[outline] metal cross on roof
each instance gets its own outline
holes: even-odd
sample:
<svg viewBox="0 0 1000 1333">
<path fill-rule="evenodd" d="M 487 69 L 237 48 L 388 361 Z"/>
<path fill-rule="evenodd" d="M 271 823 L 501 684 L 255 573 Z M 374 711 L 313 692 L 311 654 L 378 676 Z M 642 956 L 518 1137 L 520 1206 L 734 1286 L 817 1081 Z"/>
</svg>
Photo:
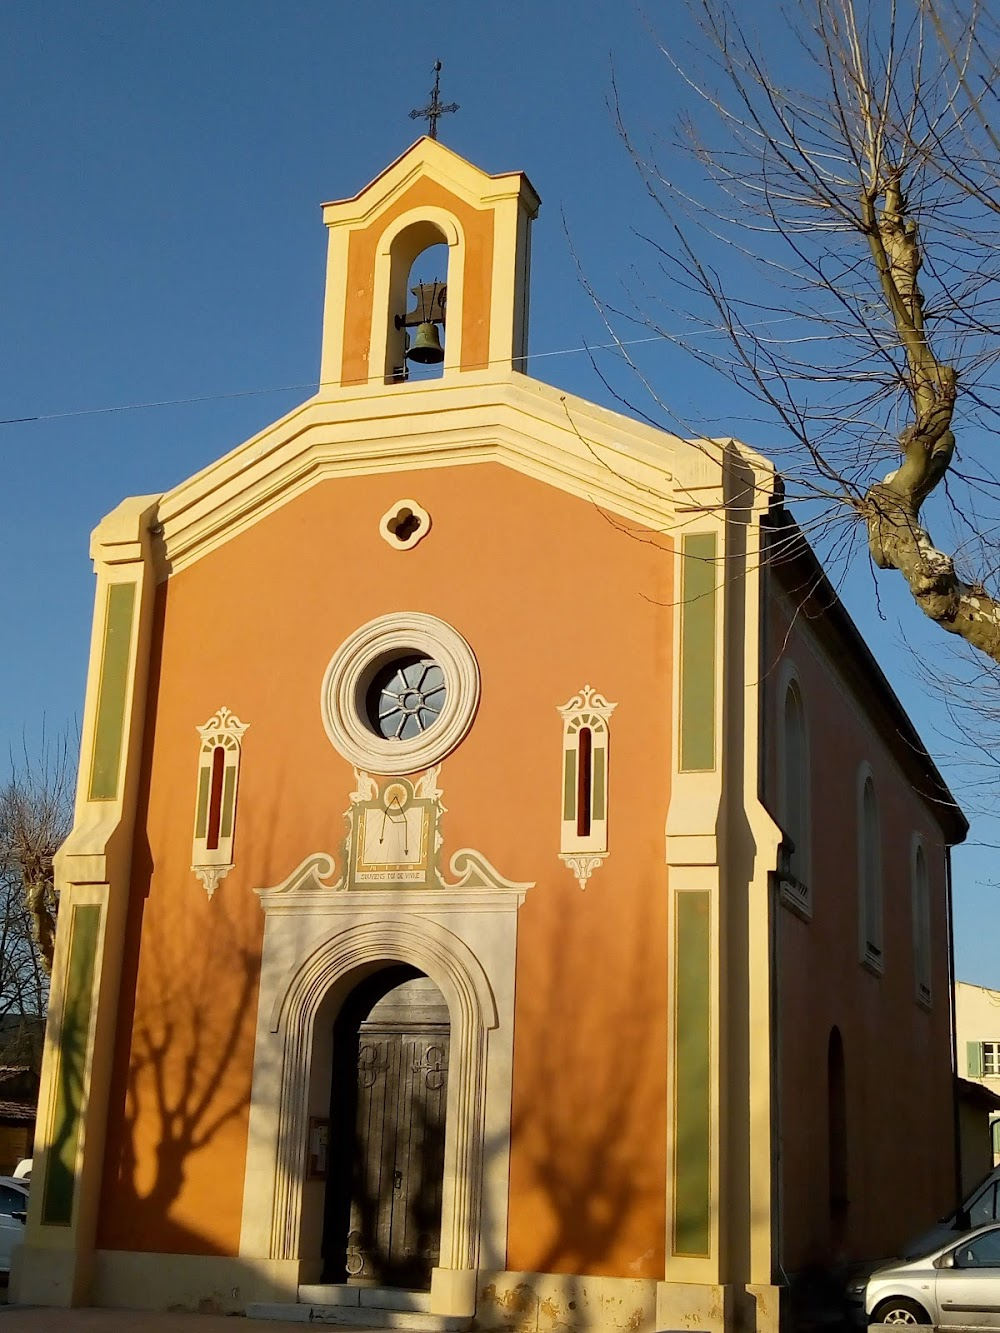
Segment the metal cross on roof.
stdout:
<svg viewBox="0 0 1000 1333">
<path fill-rule="evenodd" d="M 442 62 L 439 60 L 434 63 L 435 80 L 431 95 L 431 101 L 425 108 L 410 110 L 410 119 L 426 118 L 428 122 L 429 128 L 428 133 L 430 138 L 436 140 L 438 136 L 438 120 L 442 114 L 458 111 L 459 107 L 458 103 L 442 104 L 439 99 L 439 84 Z"/>
</svg>

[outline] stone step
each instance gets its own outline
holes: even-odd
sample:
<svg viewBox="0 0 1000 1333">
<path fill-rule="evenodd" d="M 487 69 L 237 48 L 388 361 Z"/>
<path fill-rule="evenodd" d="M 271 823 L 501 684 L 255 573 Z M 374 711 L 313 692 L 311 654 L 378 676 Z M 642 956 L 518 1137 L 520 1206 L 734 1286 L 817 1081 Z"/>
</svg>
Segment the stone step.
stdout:
<svg viewBox="0 0 1000 1333">
<path fill-rule="evenodd" d="M 355 1306 L 367 1307 L 385 1310 L 430 1312 L 431 1306 L 430 1291 L 342 1284 L 301 1284 L 297 1290 L 298 1302 L 319 1305 Z"/>
<path fill-rule="evenodd" d="M 292 1323 L 319 1324 L 372 1330 L 385 1329 L 407 1330 L 411 1333 L 463 1333 L 471 1324 L 471 1318 L 437 1315 L 425 1310 L 378 1307 L 373 1305 L 313 1302 L 300 1300 L 296 1303 L 261 1302 L 247 1305 L 247 1315 L 250 1319 L 285 1321 Z"/>
</svg>

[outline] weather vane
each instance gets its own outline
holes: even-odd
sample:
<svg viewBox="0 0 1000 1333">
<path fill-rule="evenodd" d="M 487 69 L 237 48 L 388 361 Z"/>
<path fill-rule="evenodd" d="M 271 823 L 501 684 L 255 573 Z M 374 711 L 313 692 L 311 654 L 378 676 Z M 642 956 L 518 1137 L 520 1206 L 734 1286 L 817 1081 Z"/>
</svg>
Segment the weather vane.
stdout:
<svg viewBox="0 0 1000 1333">
<path fill-rule="evenodd" d="M 409 114 L 411 119 L 425 118 L 428 122 L 429 128 L 428 133 L 430 138 L 436 140 L 438 136 L 438 120 L 443 114 L 457 111 L 459 107 L 458 103 L 442 104 L 439 99 L 439 92 L 440 72 L 442 68 L 442 62 L 438 59 L 434 65 L 435 79 L 430 102 L 425 108 L 412 110 Z"/>
</svg>

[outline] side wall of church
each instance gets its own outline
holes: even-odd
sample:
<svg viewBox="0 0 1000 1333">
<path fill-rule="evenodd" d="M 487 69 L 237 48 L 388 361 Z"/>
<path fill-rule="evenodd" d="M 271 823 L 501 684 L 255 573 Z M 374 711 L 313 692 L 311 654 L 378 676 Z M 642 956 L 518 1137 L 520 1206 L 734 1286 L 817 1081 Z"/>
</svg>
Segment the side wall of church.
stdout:
<svg viewBox="0 0 1000 1333">
<path fill-rule="evenodd" d="M 436 615 L 462 632 L 478 658 L 483 683 L 479 712 L 468 736 L 441 765 L 443 862 L 458 848 L 475 847 L 509 879 L 534 882 L 518 915 L 508 1268 L 655 1278 L 663 1273 L 667 1018 L 666 907 L 663 833 L 670 773 L 672 562 L 667 541 L 636 538 L 593 506 L 493 463 L 325 480 L 175 575 L 159 588 L 124 969 L 97 1242 L 100 1249 L 234 1255 L 239 1248 L 263 916 L 254 888 L 278 884 L 311 852 L 341 853 L 354 773 L 326 738 L 320 712 L 320 683 L 334 651 L 358 627 L 378 615 L 413 609 Z M 563 775 L 561 706 L 588 683 L 616 705 L 610 737 L 609 856 L 583 889 L 558 857 Z M 233 868 L 211 897 L 190 869 L 200 740 L 196 729 L 225 705 L 244 723 Z M 430 534 L 410 550 L 392 550 L 379 532 L 379 519 L 402 496 L 415 497 L 433 518 Z"/>
<path fill-rule="evenodd" d="M 767 748 L 766 785 L 771 809 L 780 812 L 781 712 L 786 685 L 794 677 L 803 704 L 807 748 L 809 823 L 808 887 L 812 919 L 779 905 L 776 938 L 779 1075 L 781 1260 L 790 1273 L 810 1265 L 890 1255 L 953 1205 L 953 1154 L 945 836 L 931 806 L 916 794 L 892 747 L 906 744 L 848 684 L 836 661 L 802 616 L 792 617 L 783 594 L 768 598 Z M 859 806 L 863 775 L 871 772 L 879 814 L 883 924 L 881 974 L 862 963 L 859 878 Z M 923 841 L 930 886 L 930 1003 L 918 997 L 912 878 L 914 835 Z M 838 1162 L 837 1093 L 829 1088 L 831 1034 L 836 1027 L 842 1046 L 846 1158 Z"/>
</svg>

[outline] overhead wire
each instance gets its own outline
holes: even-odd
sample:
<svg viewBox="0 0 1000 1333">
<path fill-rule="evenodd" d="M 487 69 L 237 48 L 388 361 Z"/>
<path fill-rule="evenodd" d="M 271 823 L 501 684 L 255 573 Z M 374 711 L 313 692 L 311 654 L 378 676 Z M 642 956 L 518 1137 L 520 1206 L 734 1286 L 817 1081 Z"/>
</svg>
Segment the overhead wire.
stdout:
<svg viewBox="0 0 1000 1333">
<path fill-rule="evenodd" d="M 14 425 L 106 414 L 194 404 L 295 391 L 318 390 L 339 382 L 312 380 L 303 383 L 149 401 L 35 414 L 4 419 L 0 419 L 0 425 Z M 518 357 L 498 359 L 487 364 L 502 364 L 508 361 L 517 362 L 577 354 L 590 354 L 596 351 L 621 349 L 621 347 L 661 341 L 659 334 L 648 337 L 545 351 Z M 385 381 L 385 374 L 369 376 L 365 382 Z"/>
</svg>

